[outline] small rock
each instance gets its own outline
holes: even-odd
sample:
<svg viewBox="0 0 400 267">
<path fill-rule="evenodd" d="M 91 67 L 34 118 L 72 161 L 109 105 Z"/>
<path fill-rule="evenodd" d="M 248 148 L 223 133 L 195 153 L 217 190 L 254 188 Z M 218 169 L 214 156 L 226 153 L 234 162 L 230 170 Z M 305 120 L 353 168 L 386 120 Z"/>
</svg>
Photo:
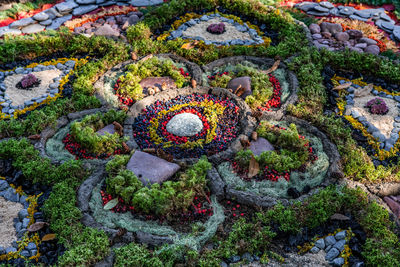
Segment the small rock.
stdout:
<svg viewBox="0 0 400 267">
<path fill-rule="evenodd" d="M 229 258 L 229 260 L 230 263 L 235 263 L 240 261 L 241 259 L 241 257 L 237 255 L 235 255 Z"/>
<path fill-rule="evenodd" d="M 325 246 L 335 245 L 334 244 L 336 243 L 336 239 L 332 236 L 326 236 L 324 242 L 325 240 Z"/>
<path fill-rule="evenodd" d="M 295 188 L 294 187 L 290 187 L 289 189 L 288 187 L 287 194 L 294 199 L 297 199 L 301 195 L 299 191 Z"/>
<path fill-rule="evenodd" d="M 334 266 L 341 266 L 343 265 L 345 261 L 343 257 L 337 257 L 339 258 L 335 258 L 332 263 Z"/>
<path fill-rule="evenodd" d="M 312 38 L 315 40 L 321 39 L 322 37 L 322 35 L 318 33 L 314 34 L 312 34 Z"/>
<path fill-rule="evenodd" d="M 336 243 L 332 246 L 340 251 L 340 252 L 344 250 L 344 245 L 346 244 L 346 240 L 342 239 L 343 240 L 340 240 Z"/>
<path fill-rule="evenodd" d="M 331 248 L 327 253 L 325 257 L 325 258 L 327 261 L 331 261 L 337 257 L 340 253 L 338 249 L 334 248 Z"/>
<path fill-rule="evenodd" d="M 362 32 L 358 30 L 350 29 L 351 30 L 347 30 L 346 33 L 348 33 L 350 37 L 351 38 L 355 39 L 359 39 L 363 37 L 363 33 Z"/>
<path fill-rule="evenodd" d="M 323 32 L 331 32 L 329 33 L 334 34 L 338 32 L 342 32 L 343 30 L 341 25 L 339 24 L 332 23 L 326 22 L 322 22 L 320 25 L 322 33 Z"/>
<path fill-rule="evenodd" d="M 321 250 L 317 247 L 315 246 L 311 248 L 310 251 L 311 253 L 316 254 Z"/>
<path fill-rule="evenodd" d="M 350 37 L 348 33 L 344 32 L 339 32 L 335 34 L 335 38 L 339 41 L 340 41 L 344 42 L 349 40 Z"/>
<path fill-rule="evenodd" d="M 318 3 L 321 4 L 319 5 L 328 9 L 330 9 L 334 8 L 334 5 L 331 3 L 327 1 L 323 1 L 323 2 Z"/>
<path fill-rule="evenodd" d="M 24 257 L 29 258 L 30 256 L 30 252 L 26 250 L 24 250 L 20 252 L 20 255 Z"/>
<path fill-rule="evenodd" d="M 380 51 L 379 47 L 376 45 L 371 45 L 367 46 L 364 50 L 366 53 L 370 53 L 376 55 L 378 55 Z"/>
<path fill-rule="evenodd" d="M 33 19 L 29 17 L 30 18 L 26 18 L 15 21 L 8 26 L 12 29 L 24 27 L 32 24 L 37 23 Z"/>
<path fill-rule="evenodd" d="M 33 19 L 40 22 L 41 21 L 45 21 L 49 19 L 49 15 L 48 14 L 44 12 L 42 12 L 35 14 L 33 17 Z"/>
<path fill-rule="evenodd" d="M 359 39 L 358 42 L 361 43 L 366 43 L 368 45 L 375 45 L 378 43 L 374 40 L 369 38 L 363 37 Z"/>
<path fill-rule="evenodd" d="M 315 242 L 315 247 L 319 248 L 320 249 L 324 249 L 325 247 L 325 242 L 323 238 L 320 239 Z"/>
<path fill-rule="evenodd" d="M 47 26 L 51 25 L 53 21 L 51 20 L 53 19 L 49 19 L 44 21 L 39 22 L 40 25 Z"/>
<path fill-rule="evenodd" d="M 317 24 L 314 23 L 310 25 L 309 28 L 312 34 L 320 33 L 321 31 L 321 30 L 320 26 Z"/>
<path fill-rule="evenodd" d="M 90 12 L 98 8 L 98 5 L 88 5 L 86 6 L 81 6 L 74 9 L 72 13 L 73 16 L 79 16 Z"/>
<path fill-rule="evenodd" d="M 335 236 L 335 239 L 338 240 L 340 240 L 345 239 L 346 235 L 346 231 L 340 231 L 342 232 L 338 232 Z"/>
<path fill-rule="evenodd" d="M 367 44 L 366 43 L 359 43 L 354 46 L 361 49 L 365 49 L 367 46 Z"/>
<path fill-rule="evenodd" d="M 21 221 L 25 218 L 29 216 L 27 209 L 23 209 L 19 211 L 18 216 L 18 217 Z"/>
</svg>

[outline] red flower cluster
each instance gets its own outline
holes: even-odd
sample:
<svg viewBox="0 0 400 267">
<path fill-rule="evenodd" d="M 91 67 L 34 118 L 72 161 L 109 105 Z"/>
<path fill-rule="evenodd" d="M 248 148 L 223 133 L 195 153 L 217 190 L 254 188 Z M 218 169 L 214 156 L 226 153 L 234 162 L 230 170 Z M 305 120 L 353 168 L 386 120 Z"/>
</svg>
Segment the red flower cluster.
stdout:
<svg viewBox="0 0 400 267">
<path fill-rule="evenodd" d="M 191 222 L 198 219 L 205 218 L 209 217 L 213 215 L 213 209 L 209 198 L 210 194 L 209 191 L 205 197 L 201 197 L 195 196 L 193 200 L 192 206 L 185 212 L 180 213 L 173 216 L 177 221 L 181 220 Z M 135 214 L 141 216 L 147 220 L 158 220 L 162 222 L 168 219 L 164 216 L 158 217 L 152 214 L 145 214 L 142 212 L 135 210 L 135 207 L 124 202 L 124 200 L 120 197 L 118 197 L 118 204 L 110 210 L 115 213 L 120 213 L 131 212 L 131 214 Z M 103 190 L 100 191 L 103 205 L 104 207 L 108 202 L 114 198 L 111 194 L 109 194 Z"/>
<path fill-rule="evenodd" d="M 224 72 L 222 73 L 217 73 L 214 75 L 210 75 L 212 76 L 208 75 L 207 78 L 210 80 L 215 80 L 215 79 L 217 76 L 222 77 L 224 75 L 229 75 L 229 72 Z"/>
<path fill-rule="evenodd" d="M 74 141 L 72 136 L 70 134 L 66 134 L 68 135 L 61 141 L 64 143 L 65 147 L 71 154 L 75 156 L 75 159 L 105 159 L 111 156 L 112 155 L 122 154 L 123 153 L 121 149 L 116 149 L 113 154 L 108 153 L 108 154 L 105 153 L 98 155 L 89 152 L 85 149 L 78 143 Z"/>
<path fill-rule="evenodd" d="M 128 97 L 123 96 L 118 93 L 119 92 L 120 84 L 120 79 L 118 79 L 114 86 L 115 95 L 118 97 L 119 102 L 123 105 L 130 107 L 131 106 L 135 103 L 135 100 L 132 99 Z"/>
<path fill-rule="evenodd" d="M 281 87 L 278 79 L 274 76 L 270 74 L 269 75 L 269 80 L 272 84 L 274 89 L 273 90 L 273 94 L 270 100 L 269 100 L 265 103 L 265 107 L 260 107 L 260 110 L 265 111 L 271 111 L 271 108 L 280 108 L 281 104 L 281 96 L 282 92 L 281 91 Z"/>
<path fill-rule="evenodd" d="M 180 70 L 181 75 L 185 77 L 189 77 L 189 73 L 185 72 L 183 68 L 178 69 Z"/>
</svg>

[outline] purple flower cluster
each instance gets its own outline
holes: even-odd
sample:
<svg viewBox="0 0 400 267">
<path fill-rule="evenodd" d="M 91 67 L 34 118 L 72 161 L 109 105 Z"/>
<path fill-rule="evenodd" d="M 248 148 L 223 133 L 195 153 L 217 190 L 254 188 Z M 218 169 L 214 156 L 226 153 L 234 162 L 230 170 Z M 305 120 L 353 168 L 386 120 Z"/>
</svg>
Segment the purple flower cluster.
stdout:
<svg viewBox="0 0 400 267">
<path fill-rule="evenodd" d="M 38 80 L 36 76 L 32 74 L 28 74 L 21 79 L 20 84 L 23 89 L 29 88 L 30 87 L 34 87 L 32 86 L 38 83 Z"/>
<path fill-rule="evenodd" d="M 221 34 L 225 32 L 225 24 L 221 22 L 222 23 L 212 24 L 207 27 L 207 32 L 214 34 Z"/>
<path fill-rule="evenodd" d="M 367 102 L 366 107 L 367 108 L 369 108 L 369 110 L 372 114 L 385 115 L 389 110 L 386 104 L 383 99 L 379 98 L 375 98 Z"/>
</svg>

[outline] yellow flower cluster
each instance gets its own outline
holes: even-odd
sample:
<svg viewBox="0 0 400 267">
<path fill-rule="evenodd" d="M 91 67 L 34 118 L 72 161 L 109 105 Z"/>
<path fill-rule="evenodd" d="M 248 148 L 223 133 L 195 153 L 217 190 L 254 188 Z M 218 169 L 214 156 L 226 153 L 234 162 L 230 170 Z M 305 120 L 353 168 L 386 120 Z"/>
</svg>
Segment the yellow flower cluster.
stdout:
<svg viewBox="0 0 400 267">
<path fill-rule="evenodd" d="M 206 99 L 201 102 L 194 102 L 176 105 L 168 110 L 163 110 L 159 112 L 155 118 L 151 119 L 150 123 L 149 132 L 151 140 L 156 144 L 162 144 L 165 148 L 173 146 L 173 144 L 171 141 L 163 142 L 163 139 L 157 134 L 157 130 L 159 126 L 159 120 L 169 113 L 172 112 L 177 111 L 185 107 L 192 106 L 200 107 L 204 109 L 204 114 L 207 118 L 210 126 L 211 127 L 207 130 L 206 139 L 200 139 L 196 141 L 192 142 L 187 142 L 179 145 L 180 148 L 187 149 L 191 149 L 195 147 L 202 146 L 213 141 L 216 135 L 216 129 L 218 125 L 218 116 L 222 115 L 225 109 L 225 107 L 219 104 Z"/>
<path fill-rule="evenodd" d="M 56 101 L 58 97 L 60 97 L 64 88 L 64 85 L 69 81 L 69 77 L 76 71 L 76 69 L 88 62 L 88 57 L 80 59 L 74 58 L 64 58 L 54 59 L 49 61 L 37 63 L 32 63 L 24 68 L 33 68 L 40 64 L 45 66 L 52 65 L 56 65 L 59 63 L 63 64 L 68 61 L 72 60 L 76 62 L 74 69 L 64 76 L 60 81 L 59 88 L 59 92 L 53 97 L 48 96 L 43 102 L 39 103 L 36 102 L 32 105 L 25 108 L 21 110 L 16 110 L 13 115 L 13 118 L 17 119 L 20 116 L 30 111 L 34 110 L 38 107 Z M 11 118 L 11 115 L 0 112 L 0 120 L 7 119 Z M 12 71 L 16 69 L 15 68 L 7 71 Z"/>
</svg>

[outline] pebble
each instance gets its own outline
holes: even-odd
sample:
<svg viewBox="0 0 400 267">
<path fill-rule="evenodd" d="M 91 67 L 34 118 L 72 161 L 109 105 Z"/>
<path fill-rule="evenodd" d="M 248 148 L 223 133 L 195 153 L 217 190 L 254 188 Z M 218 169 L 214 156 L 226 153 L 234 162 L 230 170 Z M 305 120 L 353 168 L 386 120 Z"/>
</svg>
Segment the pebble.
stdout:
<svg viewBox="0 0 400 267">
<path fill-rule="evenodd" d="M 327 253 L 325 257 L 325 258 L 327 261 L 331 261 L 337 257 L 340 253 L 338 249 L 334 248 L 332 248 L 328 251 L 327 252 Z"/>
<path fill-rule="evenodd" d="M 332 236 L 326 236 L 324 242 L 325 240 L 325 245 L 328 246 L 335 244 L 336 242 L 335 238 Z"/>
<path fill-rule="evenodd" d="M 346 238 L 346 233 L 347 235 L 346 231 L 342 231 L 338 232 L 335 236 L 336 241 L 337 240 L 341 240 Z"/>
<path fill-rule="evenodd" d="M 27 209 L 23 209 L 19 211 L 18 216 L 18 217 L 21 221 L 25 218 L 29 216 Z"/>
<path fill-rule="evenodd" d="M 325 247 L 325 242 L 323 238 L 320 239 L 315 242 L 315 246 L 320 249 L 324 249 Z"/>
<path fill-rule="evenodd" d="M 332 262 L 333 265 L 336 266 L 342 266 L 345 262 L 344 258 L 342 257 L 337 257 L 339 258 L 335 258 Z"/>
</svg>

